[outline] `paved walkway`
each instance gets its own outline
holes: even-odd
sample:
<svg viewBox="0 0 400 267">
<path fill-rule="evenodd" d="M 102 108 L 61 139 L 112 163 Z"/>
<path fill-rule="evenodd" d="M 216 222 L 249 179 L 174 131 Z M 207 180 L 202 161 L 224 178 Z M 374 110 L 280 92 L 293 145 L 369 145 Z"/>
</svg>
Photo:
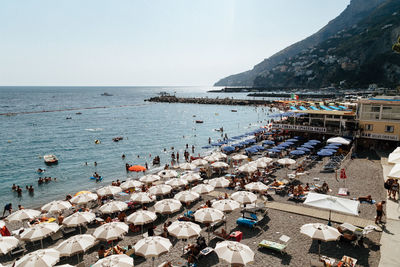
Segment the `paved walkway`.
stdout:
<svg viewBox="0 0 400 267">
<path fill-rule="evenodd" d="M 267 208 L 293 213 L 306 216 L 322 219 L 329 220 L 329 211 L 318 209 L 310 208 L 298 205 L 289 204 L 277 202 L 265 202 Z M 339 224 L 346 222 L 362 228 L 366 227 L 368 225 L 375 225 L 374 221 L 354 216 L 340 214 L 332 211 L 331 216 L 331 222 L 341 223 Z"/>
<path fill-rule="evenodd" d="M 400 266 L 400 245 L 400 214 L 399 203 L 391 199 L 387 199 L 386 214 L 386 223 L 383 229 L 381 240 L 381 256 L 379 266 L 380 267 Z M 382 157 L 381 161 L 383 172 L 383 177 L 385 181 L 390 171 L 393 166 L 387 163 L 387 158 Z"/>
</svg>

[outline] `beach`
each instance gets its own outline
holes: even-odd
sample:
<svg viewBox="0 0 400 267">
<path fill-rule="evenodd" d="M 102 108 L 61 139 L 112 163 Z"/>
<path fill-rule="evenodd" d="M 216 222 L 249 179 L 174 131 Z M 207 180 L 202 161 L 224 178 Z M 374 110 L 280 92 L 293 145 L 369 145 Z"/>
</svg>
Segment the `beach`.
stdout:
<svg viewBox="0 0 400 267">
<path fill-rule="evenodd" d="M 300 233 L 300 226 L 309 223 L 327 223 L 327 218 L 317 218 L 270 208 L 265 217 L 256 228 L 250 229 L 245 227 L 237 226 L 236 219 L 242 216 L 239 209 L 227 215 L 227 232 L 240 231 L 244 234 L 241 243 L 249 246 L 255 253 L 254 264 L 261 263 L 277 266 L 281 265 L 294 266 L 302 265 L 309 266 L 311 259 L 318 259 L 318 245 L 316 241 Z M 358 158 L 353 159 L 349 158 L 342 162 L 347 174 L 346 185 L 350 192 L 349 199 L 370 194 L 374 200 L 380 201 L 386 198 L 386 193 L 381 184 L 383 177 L 379 158 L 373 156 L 368 150 L 365 154 L 361 153 Z M 334 259 L 337 263 L 345 255 L 358 259 L 357 266 L 378 266 L 380 258 L 380 238 L 381 234 L 380 230 L 368 234 L 362 246 L 354 246 L 348 242 L 336 241 L 321 243 L 321 254 Z M 322 173 L 320 172 L 327 159 L 320 161 L 304 175 L 299 177 L 298 181 L 302 183 L 313 183 L 317 177 L 319 181 L 326 181 L 329 185 L 330 190 L 327 195 L 337 196 L 338 189 L 344 186 L 344 181 L 332 173 Z M 188 243 L 170 237 L 173 247 L 168 253 L 155 259 L 156 266 L 163 262 L 169 261 L 176 266 L 181 266 L 185 264 L 186 260 L 181 249 Z M 282 242 L 278 240 L 283 234 L 290 238 L 284 254 L 258 247 L 258 243 L 265 239 L 276 242 Z M 212 200 L 235 192 L 235 190 L 217 188 L 213 192 L 203 195 L 201 200 L 194 203 L 189 209 L 195 211 L 204 205 L 207 200 Z M 227 266 L 226 262 L 220 261 L 215 253 L 211 253 L 197 262 L 198 266 Z M 373 224 L 375 213 L 375 206 L 370 204 L 361 204 L 359 217 Z M 174 221 L 186 211 L 182 209 L 171 216 L 159 215 L 155 224 L 157 231 L 162 231 L 162 227 L 165 222 Z M 130 232 L 117 243 L 122 247 L 132 245 L 143 238 L 142 234 Z M 86 267 L 98 261 L 97 254 L 98 245 L 82 255 Z M 274 203 L 280 203 L 305 208 L 304 204 L 291 201 L 288 196 L 282 196 L 271 194 Z M 151 266 L 151 260 L 140 257 L 135 257 L 135 266 Z M 286 168 L 280 168 L 272 176 L 279 180 L 285 177 L 287 173 L 291 171 Z M 63 240 L 53 241 L 45 239 L 45 247 L 56 247 Z M 222 240 L 211 234 L 208 246 L 215 247 L 216 243 Z M 77 257 L 64 258 L 60 263 L 77 264 Z M 90 234 L 94 232 L 95 227 L 89 226 L 86 232 Z M 208 240 L 207 229 L 203 227 L 202 235 Z M 77 234 L 77 232 L 64 235 L 64 239 Z M 333 222 L 333 226 L 336 227 L 341 223 Z M 188 242 L 193 243 L 196 239 L 192 239 Z M 16 228 L 21 225 L 10 225 Z M 152 204 L 148 210 L 153 210 Z M 257 202 L 264 202 L 261 198 Z M 255 155 L 253 160 L 260 156 Z"/>
</svg>

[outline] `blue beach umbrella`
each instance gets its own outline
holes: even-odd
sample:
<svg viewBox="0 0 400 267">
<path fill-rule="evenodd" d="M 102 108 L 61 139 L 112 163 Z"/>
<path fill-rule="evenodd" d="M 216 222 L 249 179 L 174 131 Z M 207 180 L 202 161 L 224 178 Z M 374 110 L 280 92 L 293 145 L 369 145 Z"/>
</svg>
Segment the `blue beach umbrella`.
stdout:
<svg viewBox="0 0 400 267">
<path fill-rule="evenodd" d="M 319 156 L 320 156 L 324 157 L 333 155 L 334 154 L 328 151 L 320 151 L 316 154 Z"/>
<path fill-rule="evenodd" d="M 336 150 L 340 148 L 336 146 L 334 146 L 328 145 L 330 146 L 326 146 L 322 149 L 336 149 Z"/>
<path fill-rule="evenodd" d="M 267 151 L 275 153 L 279 153 L 282 152 L 278 149 L 274 148 L 270 149 L 267 150 Z"/>
<path fill-rule="evenodd" d="M 251 147 L 254 148 L 258 150 L 265 150 L 265 148 L 263 146 L 255 145 Z"/>
<path fill-rule="evenodd" d="M 277 146 L 284 147 L 288 147 L 292 145 L 293 144 L 287 143 L 282 143 Z"/>
<path fill-rule="evenodd" d="M 267 140 L 263 142 L 263 144 L 268 145 L 274 145 L 275 143 L 276 142 L 269 140 Z"/>
<path fill-rule="evenodd" d="M 296 149 L 299 150 L 307 152 L 309 152 L 312 151 L 308 148 L 304 147 L 300 147 Z"/>
<path fill-rule="evenodd" d="M 318 144 L 310 142 L 307 142 L 302 145 L 305 145 L 315 146 Z"/>
<path fill-rule="evenodd" d="M 291 139 L 286 140 L 286 142 L 298 142 L 298 140 L 293 138 Z"/>
<path fill-rule="evenodd" d="M 343 144 L 339 143 L 329 143 L 329 145 L 337 146 L 341 146 Z"/>
<path fill-rule="evenodd" d="M 309 144 L 305 144 L 300 147 L 311 149 L 313 149 L 315 148 L 311 145 Z"/>
<path fill-rule="evenodd" d="M 258 152 L 258 150 L 254 148 L 247 148 L 244 150 L 248 153 L 252 154 Z"/>
<path fill-rule="evenodd" d="M 307 142 L 320 143 L 322 142 L 318 140 L 310 140 Z"/>
<path fill-rule="evenodd" d="M 225 152 L 231 152 L 235 151 L 235 148 L 232 146 L 226 146 L 221 149 Z"/>
<path fill-rule="evenodd" d="M 236 140 L 241 139 L 241 137 L 239 136 L 235 136 L 230 138 Z"/>
<path fill-rule="evenodd" d="M 337 150 L 333 149 L 322 149 L 319 151 L 327 151 L 332 153 L 336 153 Z"/>
<path fill-rule="evenodd" d="M 292 151 L 288 154 L 295 155 L 304 155 L 305 153 L 305 151 L 299 150 L 296 150 Z"/>
<path fill-rule="evenodd" d="M 250 139 L 246 141 L 250 144 L 252 144 L 256 143 L 256 140 L 255 139 Z"/>
<path fill-rule="evenodd" d="M 203 146 L 202 149 L 208 149 L 212 147 L 209 145 L 205 145 L 207 146 Z"/>
</svg>

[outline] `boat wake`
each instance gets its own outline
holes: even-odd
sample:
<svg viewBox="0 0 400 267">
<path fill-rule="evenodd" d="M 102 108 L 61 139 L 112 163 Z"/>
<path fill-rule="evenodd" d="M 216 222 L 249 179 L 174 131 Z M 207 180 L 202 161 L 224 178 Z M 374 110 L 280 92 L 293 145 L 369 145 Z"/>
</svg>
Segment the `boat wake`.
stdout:
<svg viewBox="0 0 400 267">
<path fill-rule="evenodd" d="M 103 131 L 103 128 L 89 128 L 84 130 L 87 130 L 85 131 L 96 132 Z"/>
</svg>

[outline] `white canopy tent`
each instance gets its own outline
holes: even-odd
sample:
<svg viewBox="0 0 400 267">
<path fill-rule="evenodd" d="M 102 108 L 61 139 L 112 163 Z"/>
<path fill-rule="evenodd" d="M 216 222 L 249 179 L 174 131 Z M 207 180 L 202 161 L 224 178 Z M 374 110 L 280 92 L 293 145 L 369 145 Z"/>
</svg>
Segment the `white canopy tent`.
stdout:
<svg viewBox="0 0 400 267">
<path fill-rule="evenodd" d="M 351 140 L 341 137 L 333 137 L 327 140 L 328 145 L 330 143 L 337 143 L 345 145 L 349 145 L 351 142 Z"/>
</svg>

